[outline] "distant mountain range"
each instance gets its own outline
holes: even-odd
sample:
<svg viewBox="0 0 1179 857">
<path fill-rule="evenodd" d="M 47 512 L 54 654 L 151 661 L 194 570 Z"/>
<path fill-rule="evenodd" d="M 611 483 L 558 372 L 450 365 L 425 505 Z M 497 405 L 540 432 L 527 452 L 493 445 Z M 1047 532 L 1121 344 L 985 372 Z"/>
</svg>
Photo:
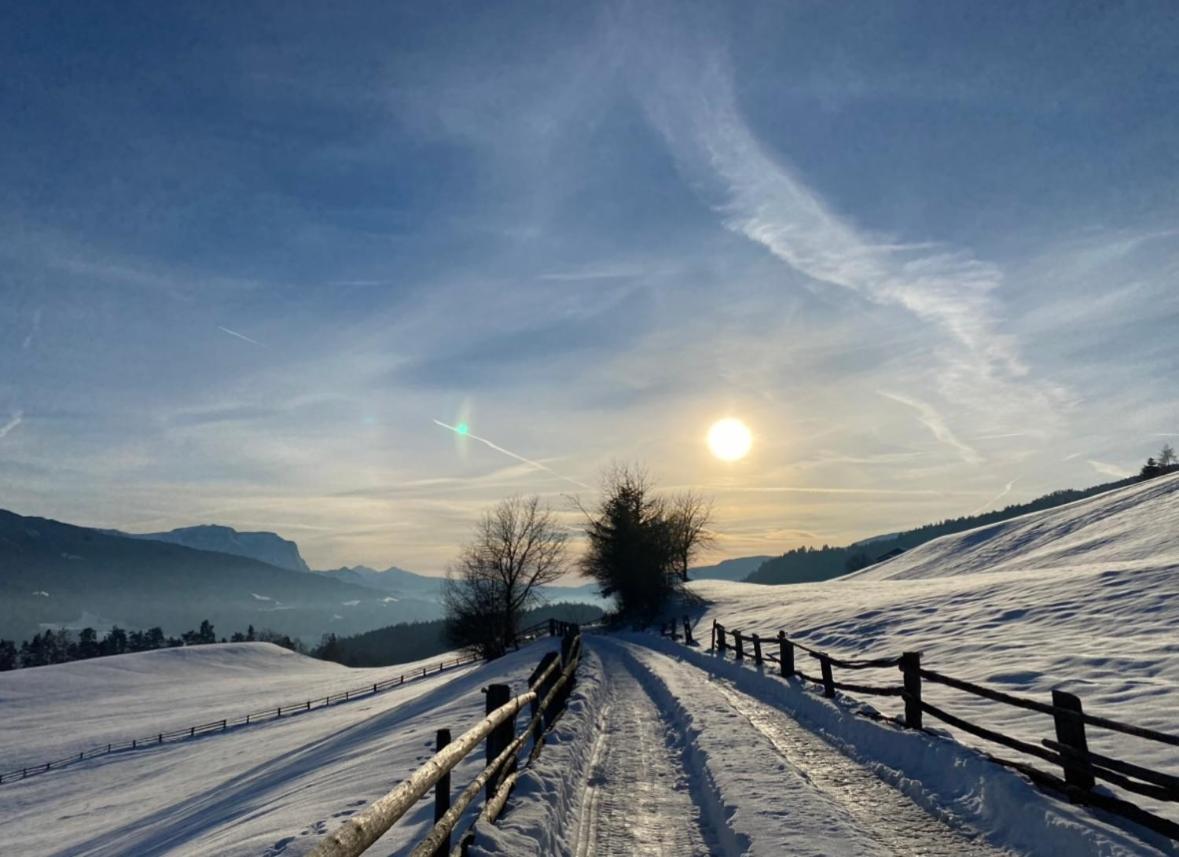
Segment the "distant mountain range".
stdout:
<svg viewBox="0 0 1179 857">
<path fill-rule="evenodd" d="M 723 560 L 713 565 L 689 568 L 688 574 L 689 580 L 718 580 L 741 581 L 772 557 L 761 555 Z"/>
<path fill-rule="evenodd" d="M 295 544 L 272 533 L 242 533 L 223 526 L 186 527 L 164 533 L 134 534 L 88 528 L 0 510 L 0 638 L 23 640 L 44 629 L 93 627 L 101 632 L 116 624 L 128 630 L 161 626 L 167 634 L 178 634 L 209 618 L 220 637 L 254 624 L 256 629 L 268 628 L 315 643 L 323 633 L 353 634 L 401 622 L 440 619 L 442 579 L 393 568 L 381 571 L 361 566 L 325 571 L 309 571 Z M 593 586 L 545 588 L 549 600 L 604 604 Z"/>
<path fill-rule="evenodd" d="M 251 558 L 282 568 L 304 572 L 311 571 L 300 554 L 297 544 L 270 532 L 240 532 L 230 527 L 221 525 L 198 525 L 161 532 L 140 534 L 126 533 L 115 530 L 103 531 L 113 534 L 134 538 L 172 543 L 195 549 Z"/>
</svg>

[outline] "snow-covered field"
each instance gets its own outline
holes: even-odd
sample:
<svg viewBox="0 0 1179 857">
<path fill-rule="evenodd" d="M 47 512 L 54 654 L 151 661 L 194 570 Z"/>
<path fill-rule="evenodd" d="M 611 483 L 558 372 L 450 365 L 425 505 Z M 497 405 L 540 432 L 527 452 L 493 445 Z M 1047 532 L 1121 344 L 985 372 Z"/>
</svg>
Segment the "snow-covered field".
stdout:
<svg viewBox="0 0 1179 857">
<path fill-rule="evenodd" d="M 0 771 L 68 757 L 92 748 L 223 719 L 232 720 L 251 712 L 316 699 L 403 675 L 408 676 L 457 656 L 453 652 L 410 663 L 371 669 L 355 669 L 303 656 L 269 643 L 240 643 L 166 649 L 0 673 Z"/>
<path fill-rule="evenodd" d="M 763 633 L 782 630 L 819 648 L 844 656 L 886 656 L 913 649 L 923 652 L 923 666 L 987 686 L 1050 701 L 1050 689 L 1058 686 L 1078 694 L 1088 712 L 1175 734 L 1179 731 L 1179 476 L 1169 476 L 1018 519 L 938 539 L 883 564 L 837 581 L 779 587 L 705 581 L 692 586 L 711 603 L 704 614 L 701 631 L 715 618 L 729 629 Z M 929 701 L 964 718 L 1036 743 L 1054 737 L 1051 719 L 927 683 L 923 691 Z M 1089 727 L 1089 743 L 1093 749 L 1172 773 L 1179 773 L 1179 748 Z M 897 684 L 900 676 L 892 670 L 842 673 L 835 678 L 860 683 Z M 872 704 L 888 714 L 899 713 L 899 701 L 871 698 Z M 816 663 L 800 653 L 799 668 L 816 674 Z M 1173 808 L 1155 806 L 1156 810 L 1177 818 Z M 983 746 L 978 740 L 961 733 L 960 740 Z"/>
<path fill-rule="evenodd" d="M 285 719 L 129 753 L 104 756 L 0 787 L 0 854 L 78 856 L 83 855 L 294 855 L 307 852 L 319 835 L 387 791 L 433 753 L 436 728 L 446 726 L 457 734 L 483 717 L 482 686 L 505 679 L 519 689 L 550 643 L 544 640 L 483 668 L 459 667 L 380 694 Z M 401 672 L 403 666 L 359 671 L 319 662 L 264 644 L 231 644 L 111 658 L 104 671 L 88 674 L 95 661 L 6 673 L 0 686 L 0 706 L 18 713 L 19 720 L 0 718 L 0 744 L 6 757 L 24 757 L 18 745 L 35 747 L 34 757 L 76 746 L 90 746 L 106 735 L 122 737 L 172 723 L 196 723 L 211 706 L 233 713 L 313 693 L 321 696 Z M 431 808 L 425 801 L 387 837 L 390 851 L 428 829 Z M 476 755 L 454 776 L 470 778 L 481 756 Z M 36 702 L 35 691 L 53 691 L 51 699 Z"/>
</svg>

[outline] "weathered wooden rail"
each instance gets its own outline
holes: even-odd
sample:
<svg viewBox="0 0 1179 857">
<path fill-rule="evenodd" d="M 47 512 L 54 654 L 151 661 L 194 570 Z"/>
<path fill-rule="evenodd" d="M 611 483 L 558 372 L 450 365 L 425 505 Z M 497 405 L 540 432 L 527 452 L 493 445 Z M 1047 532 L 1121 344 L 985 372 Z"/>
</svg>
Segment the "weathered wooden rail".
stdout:
<svg viewBox="0 0 1179 857">
<path fill-rule="evenodd" d="M 529 740 L 532 744 L 526 764 L 539 755 L 545 733 L 559 716 L 572 689 L 581 653 L 581 638 L 577 626 L 561 623 L 550 628 L 561 633 L 561 652 L 548 652 L 530 676 L 526 692 L 512 698 L 509 685 L 491 684 L 485 690 L 485 718 L 452 741 L 449 729 L 439 729 L 436 738 L 436 754 L 396 787 L 321 840 L 311 853 L 311 857 L 356 857 L 366 851 L 400 820 L 431 787 L 435 788 L 434 825 L 429 834 L 414 847 L 411 857 L 440 857 L 447 854 L 463 855 L 473 833 L 469 827 L 452 850 L 451 842 L 455 829 L 480 792 L 484 792 L 484 806 L 477 819 L 494 821 L 502 811 L 517 779 L 520 753 Z M 482 743 L 486 746 L 486 766 L 456 797 L 451 794 L 450 772 Z M 531 716 L 526 726 L 516 734 L 516 718 L 527 707 Z"/>
<path fill-rule="evenodd" d="M 759 666 L 773 662 L 782 678 L 799 678 L 822 687 L 824 697 L 834 697 L 837 692 L 902 698 L 904 705 L 903 726 L 923 730 L 925 714 L 971 735 L 1061 768 L 1063 777 L 1023 762 L 991 756 L 996 762 L 1019 770 L 1039 785 L 1064 794 L 1071 800 L 1117 814 L 1160 834 L 1179 840 L 1179 824 L 1096 787 L 1098 779 L 1131 793 L 1162 802 L 1179 803 L 1179 777 L 1088 750 L 1086 726 L 1107 730 L 1157 743 L 1179 746 L 1179 736 L 1084 712 L 1081 700 L 1074 694 L 1054 688 L 1051 703 L 990 688 L 923 667 L 920 652 L 905 652 L 898 656 L 863 659 L 844 659 L 804 644 L 780 630 L 766 635 L 732 630 L 714 620 L 709 651 Z M 923 684 L 933 683 L 1001 704 L 1053 717 L 1055 737 L 1035 744 L 968 721 L 922 699 Z M 898 670 L 902 676 L 900 684 L 873 685 L 836 681 L 834 669 L 846 670 Z M 819 675 L 805 673 L 796 664 L 796 649 L 818 662 Z M 690 628 L 685 627 L 685 636 L 690 642 Z M 670 635 L 677 637 L 673 622 Z"/>
<path fill-rule="evenodd" d="M 111 754 L 139 750 L 229 730 L 285 718 L 381 693 L 441 672 L 478 661 L 478 656 L 468 655 L 437 662 L 376 682 L 349 689 L 336 693 L 258 710 L 231 718 L 224 718 L 182 728 L 156 732 L 146 736 L 97 746 L 63 758 L 0 772 L 0 784 L 10 783 L 86 760 Z M 521 632 L 531 634 L 540 629 L 548 629 L 548 623 L 540 623 Z"/>
</svg>

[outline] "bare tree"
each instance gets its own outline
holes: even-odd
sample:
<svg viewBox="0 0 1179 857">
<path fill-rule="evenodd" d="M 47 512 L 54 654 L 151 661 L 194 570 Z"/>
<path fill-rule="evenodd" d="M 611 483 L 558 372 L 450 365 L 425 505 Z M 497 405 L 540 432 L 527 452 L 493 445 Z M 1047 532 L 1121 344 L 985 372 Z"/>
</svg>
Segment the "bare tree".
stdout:
<svg viewBox="0 0 1179 857">
<path fill-rule="evenodd" d="M 566 531 L 558 524 L 552 511 L 540 505 L 538 497 L 515 497 L 501 502 L 481 517 L 472 540 L 448 572 L 444 593 L 448 635 L 453 643 L 475 649 L 486 658 L 498 657 L 514 643 L 521 614 L 542 601 L 540 588 L 559 579 L 566 571 Z"/>
<path fill-rule="evenodd" d="M 699 552 L 714 542 L 714 536 L 708 529 L 712 520 L 712 502 L 691 489 L 683 493 L 674 496 L 668 501 L 666 509 L 667 520 L 671 531 L 672 547 L 676 564 L 676 570 L 682 580 L 687 582 L 689 564 Z"/>
</svg>

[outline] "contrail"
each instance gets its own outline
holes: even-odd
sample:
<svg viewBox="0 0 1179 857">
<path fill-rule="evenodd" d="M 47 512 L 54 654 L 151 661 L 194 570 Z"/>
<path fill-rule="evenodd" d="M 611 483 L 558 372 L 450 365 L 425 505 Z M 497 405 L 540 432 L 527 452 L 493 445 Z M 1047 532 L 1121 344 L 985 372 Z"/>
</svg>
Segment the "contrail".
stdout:
<svg viewBox="0 0 1179 857">
<path fill-rule="evenodd" d="M 264 348 L 263 344 L 247 336 L 238 332 L 222 326 L 218 326 L 218 329 L 227 334 L 238 338 L 250 343 Z"/>
<path fill-rule="evenodd" d="M 449 425 L 434 418 L 433 423 L 447 429 L 461 436 L 470 438 L 480 442 L 494 450 L 535 468 L 543 471 L 559 479 L 588 490 L 592 490 L 591 486 L 558 473 L 540 462 L 531 460 L 508 450 L 486 439 L 473 434 L 468 431 L 464 432 L 459 430 L 458 427 Z"/>
<path fill-rule="evenodd" d="M 2 439 L 22 422 L 23 416 L 23 411 L 16 409 L 13 413 L 9 421 L 0 426 L 0 439 Z"/>
<path fill-rule="evenodd" d="M 993 510 L 995 505 L 1011 491 L 1015 485 L 1016 479 L 1008 482 L 1005 486 L 997 495 L 970 514 L 975 515 L 983 514 L 983 512 Z"/>
</svg>

